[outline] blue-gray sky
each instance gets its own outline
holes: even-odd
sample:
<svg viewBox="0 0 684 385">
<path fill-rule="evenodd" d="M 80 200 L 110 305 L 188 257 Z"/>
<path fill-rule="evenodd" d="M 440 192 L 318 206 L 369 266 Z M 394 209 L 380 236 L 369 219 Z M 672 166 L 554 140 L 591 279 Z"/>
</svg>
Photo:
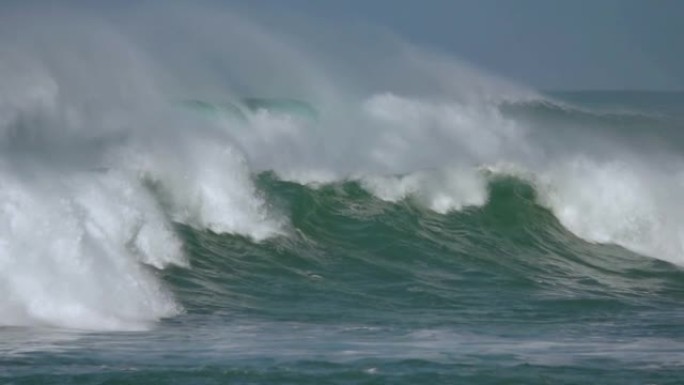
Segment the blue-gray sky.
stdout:
<svg viewBox="0 0 684 385">
<path fill-rule="evenodd" d="M 329 20 L 339 23 L 362 23 L 386 28 L 414 43 L 447 52 L 476 66 L 510 79 L 544 90 L 609 89 L 684 90 L 684 0 L 196 0 L 175 0 L 179 3 L 223 4 L 256 13 L 267 12 L 271 17 L 279 12 L 308 15 L 320 23 Z M 51 1 L 1 0 L 5 4 L 78 4 L 106 10 L 143 2 L 165 4 L 163 0 L 121 0 L 116 2 L 75 0 Z"/>
<path fill-rule="evenodd" d="M 321 20 L 360 22 L 386 27 L 413 42 L 446 51 L 479 67 L 540 89 L 625 89 L 684 90 L 684 1 L 677 0 L 382 0 L 235 0 L 227 3 L 249 8 L 280 9 L 304 13 Z"/>
</svg>

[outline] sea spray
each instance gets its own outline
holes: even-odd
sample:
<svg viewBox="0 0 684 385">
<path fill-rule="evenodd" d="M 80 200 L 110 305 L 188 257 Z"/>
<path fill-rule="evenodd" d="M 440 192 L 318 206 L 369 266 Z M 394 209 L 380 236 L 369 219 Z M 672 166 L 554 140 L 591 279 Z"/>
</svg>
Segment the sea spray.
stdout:
<svg viewBox="0 0 684 385">
<path fill-rule="evenodd" d="M 654 156 L 680 121 L 658 116 L 662 138 L 635 154 L 632 128 L 623 124 L 635 114 L 603 113 L 576 107 L 472 68 L 446 55 L 430 52 L 392 37 L 371 35 L 384 50 L 373 54 L 366 42 L 350 39 L 346 47 L 358 46 L 364 57 L 339 53 L 323 33 L 314 37 L 293 26 L 266 24 L 246 14 L 224 10 L 143 7 L 118 11 L 107 17 L 87 13 L 16 11 L 3 15 L 3 30 L 22 30 L 16 38 L 3 37 L 1 71 L 0 116 L 3 210 L 2 260 L 5 266 L 0 284 L 11 294 L 4 303 L 2 324 L 43 324 L 88 328 L 130 328 L 179 313 L 181 307 L 155 271 L 174 264 L 191 269 L 176 227 L 186 225 L 201 231 L 244 236 L 254 243 L 299 234 L 296 221 L 253 182 L 264 172 L 271 172 L 281 180 L 322 187 L 360 180 L 360 186 L 386 202 L 412 201 L 441 215 L 488 205 L 491 177 L 515 170 L 536 189 L 536 203 L 549 209 L 567 229 L 591 242 L 613 243 L 656 258 L 681 262 L 680 218 L 675 198 L 683 186 L 659 167 L 662 156 Z M 208 118 L 182 106 L 185 100 L 198 100 L 219 105 L 256 97 L 301 99 L 317 110 L 317 119 L 301 119 L 264 110 L 244 110 L 244 119 Z M 667 153 L 672 165 L 681 164 L 680 153 L 670 147 Z M 52 266 L 49 276 L 35 266 Z M 77 25 L 88 25 L 89 34 L 82 34 Z"/>
</svg>

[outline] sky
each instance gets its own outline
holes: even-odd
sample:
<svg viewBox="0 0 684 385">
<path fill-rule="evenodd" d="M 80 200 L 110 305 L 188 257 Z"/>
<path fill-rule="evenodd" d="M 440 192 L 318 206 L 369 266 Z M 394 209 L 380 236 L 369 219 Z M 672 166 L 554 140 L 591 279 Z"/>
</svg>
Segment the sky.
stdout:
<svg viewBox="0 0 684 385">
<path fill-rule="evenodd" d="M 311 18 L 318 23 L 364 24 L 386 29 L 414 44 L 447 53 L 486 71 L 541 90 L 684 90 L 684 0 L 194 0 L 130 0 L 108 1 L 64 0 L 60 1 L 0 0 L 0 13 L 3 5 L 32 4 L 38 3 L 84 5 L 105 11 L 141 3 L 172 4 L 206 4 L 240 9 L 249 14 L 265 13 L 272 17 L 296 14 Z"/>
<path fill-rule="evenodd" d="M 671 90 L 684 90 L 684 1 L 677 0 L 375 0 L 235 0 L 223 2 L 253 11 L 264 10 L 271 12 L 299 12 L 324 21 L 365 23 L 386 28 L 416 44 L 447 52 L 478 67 L 519 82 L 544 90 L 608 89 Z"/>
</svg>

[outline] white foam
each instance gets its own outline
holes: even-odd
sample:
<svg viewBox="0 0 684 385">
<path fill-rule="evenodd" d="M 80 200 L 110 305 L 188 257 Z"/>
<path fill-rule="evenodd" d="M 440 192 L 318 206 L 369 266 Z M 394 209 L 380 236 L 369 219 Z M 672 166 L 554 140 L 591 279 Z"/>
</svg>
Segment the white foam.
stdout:
<svg viewBox="0 0 684 385">
<path fill-rule="evenodd" d="M 549 207 L 565 227 L 582 238 L 593 242 L 617 244 L 643 254 L 677 263 L 684 263 L 684 210 L 679 202 L 684 186 L 682 178 L 662 167 L 640 160 L 625 156 L 622 160 L 600 161 L 580 157 L 549 167 L 538 179 L 541 202 Z"/>
<path fill-rule="evenodd" d="M 0 265 L 0 277 L 3 284 L 3 297 L 0 301 L 0 325 L 44 324 L 89 329 L 127 329 L 144 327 L 146 323 L 175 314 L 181 310 L 164 287 L 141 262 L 162 268 L 170 263 L 184 264 L 179 242 L 152 201 L 141 191 L 124 178 L 109 174 L 85 175 L 57 175 L 43 174 L 38 181 L 22 180 L 3 170 L 2 175 L 0 217 Z"/>
<path fill-rule="evenodd" d="M 197 135 L 183 137 L 179 147 L 154 147 L 140 152 L 136 146 L 126 148 L 121 156 L 128 162 L 125 166 L 139 172 L 146 178 L 157 184 L 161 197 L 174 221 L 187 224 L 200 229 L 210 229 L 215 232 L 246 235 L 258 241 L 282 233 L 285 223 L 269 213 L 265 201 L 261 198 L 252 181 L 250 171 L 243 157 L 228 143 Z"/>
<path fill-rule="evenodd" d="M 154 271 L 172 264 L 188 267 L 173 221 L 219 232 L 240 234 L 260 240 L 278 233 L 283 224 L 272 217 L 252 181 L 248 164 L 218 127 L 198 119 L 189 120 L 173 112 L 161 81 L 160 67 L 121 34 L 102 23 L 76 15 L 59 15 L 49 20 L 31 13 L 0 17 L 4 28 L 16 28 L 24 33 L 12 41 L 0 40 L 6 60 L 0 66 L 0 190 L 0 313 L 0 325 L 45 325 L 86 329 L 140 329 L 162 318 L 178 314 L 182 308 Z M 82 28 L 88 28 L 90 34 L 81 34 Z"/>
<path fill-rule="evenodd" d="M 452 168 L 429 172 L 418 172 L 403 176 L 396 177 L 386 176 L 369 176 L 362 179 L 363 186 L 379 198 L 391 202 L 396 202 L 408 198 L 412 198 L 420 204 L 436 212 L 443 214 L 452 211 L 456 211 L 468 206 L 480 206 L 487 202 L 487 188 L 485 178 L 472 169 L 464 169 Z"/>
</svg>

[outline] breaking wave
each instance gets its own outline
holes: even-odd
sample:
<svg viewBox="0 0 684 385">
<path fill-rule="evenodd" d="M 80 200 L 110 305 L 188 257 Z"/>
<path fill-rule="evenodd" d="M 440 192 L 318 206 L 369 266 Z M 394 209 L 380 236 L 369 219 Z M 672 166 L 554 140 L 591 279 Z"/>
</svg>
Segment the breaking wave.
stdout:
<svg viewBox="0 0 684 385">
<path fill-rule="evenodd" d="M 266 172 L 279 181 L 317 190 L 352 183 L 378 200 L 393 203 L 409 201 L 433 214 L 444 215 L 492 204 L 492 177 L 511 177 L 534 191 L 534 205 L 548 210 L 566 230 L 590 243 L 615 244 L 652 257 L 678 263 L 684 262 L 684 211 L 679 203 L 684 184 L 677 135 L 682 121 L 668 115 L 586 110 L 477 70 L 446 55 L 432 53 L 369 29 L 372 43 L 361 41 L 348 31 L 346 45 L 335 51 L 324 33 L 312 39 L 293 26 L 268 24 L 255 17 L 227 10 L 171 9 L 141 9 L 106 16 L 56 10 L 50 16 L 21 8 L 0 17 L 0 30 L 22 34 L 0 34 L 0 95 L 0 286 L 6 294 L 0 302 L 0 325 L 46 325 L 90 329 L 138 329 L 184 310 L 159 272 L 171 266 L 193 270 L 186 240 L 176 226 L 219 234 L 237 235 L 256 243 L 271 239 L 297 237 L 299 222 L 257 183 Z M 242 111 L 244 120 L 221 114 L 209 117 L 181 106 L 184 100 L 230 103 L 252 97 L 296 98 L 313 105 L 318 118 L 307 119 L 262 108 Z M 383 47 L 382 52 L 369 51 L 371 44 Z"/>
</svg>

